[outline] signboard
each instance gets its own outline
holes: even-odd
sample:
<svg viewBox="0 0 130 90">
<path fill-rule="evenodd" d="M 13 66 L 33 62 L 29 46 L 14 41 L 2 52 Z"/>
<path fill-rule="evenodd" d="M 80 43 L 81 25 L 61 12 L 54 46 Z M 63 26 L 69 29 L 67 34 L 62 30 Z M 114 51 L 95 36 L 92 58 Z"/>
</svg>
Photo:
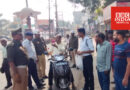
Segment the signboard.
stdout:
<svg viewBox="0 0 130 90">
<path fill-rule="evenodd" d="M 110 22 L 111 18 L 111 7 L 130 7 L 130 2 L 119 2 L 115 1 L 115 2 L 111 4 L 105 8 L 104 7 L 103 13 L 104 21 L 108 21 L 109 20 Z"/>
<path fill-rule="evenodd" d="M 114 30 L 130 30 L 130 7 L 112 7 L 111 10 L 111 29 Z"/>
</svg>

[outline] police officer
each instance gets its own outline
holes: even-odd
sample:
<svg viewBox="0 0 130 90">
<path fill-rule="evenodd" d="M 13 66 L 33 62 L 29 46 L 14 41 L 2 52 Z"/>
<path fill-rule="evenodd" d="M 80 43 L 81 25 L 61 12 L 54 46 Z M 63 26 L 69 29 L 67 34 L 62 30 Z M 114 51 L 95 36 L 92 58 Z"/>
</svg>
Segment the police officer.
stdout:
<svg viewBox="0 0 130 90">
<path fill-rule="evenodd" d="M 13 41 L 7 46 L 7 57 L 10 68 L 10 72 L 13 80 L 13 90 L 27 90 L 28 82 L 28 72 L 27 70 L 28 60 L 26 52 L 21 43 L 21 41 L 23 38 L 21 31 L 22 31 L 21 28 L 13 31 L 12 32 Z"/>
<path fill-rule="evenodd" d="M 37 68 L 38 66 L 37 70 L 38 68 L 38 75 L 40 79 L 44 79 L 47 78 L 45 71 L 46 69 L 46 65 L 45 54 L 46 48 L 46 44 L 44 40 L 44 38 L 43 40 L 40 36 L 40 34 L 38 31 L 34 33 L 35 35 L 35 39 L 33 41 L 36 51 L 36 52 L 38 59 Z"/>
<path fill-rule="evenodd" d="M 78 39 L 75 35 L 75 32 L 73 31 L 72 30 L 71 35 L 69 42 L 69 48 L 72 48 L 74 50 L 70 51 L 70 53 L 72 60 L 73 64 L 72 68 L 75 68 L 76 67 L 75 56 L 76 53 L 78 48 Z"/>
</svg>

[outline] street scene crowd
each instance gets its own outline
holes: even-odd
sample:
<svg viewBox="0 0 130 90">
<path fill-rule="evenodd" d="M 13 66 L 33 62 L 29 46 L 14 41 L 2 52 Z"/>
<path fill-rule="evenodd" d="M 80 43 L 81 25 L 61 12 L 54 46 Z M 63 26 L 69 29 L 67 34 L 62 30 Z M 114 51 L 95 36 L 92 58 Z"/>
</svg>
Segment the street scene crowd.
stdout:
<svg viewBox="0 0 130 90">
<path fill-rule="evenodd" d="M 130 35 L 128 30 L 109 30 L 104 33 L 100 32 L 98 32 L 93 36 L 89 36 L 84 28 L 78 28 L 77 31 L 71 30 L 71 33 L 66 35 L 66 37 L 64 37 L 60 34 L 58 34 L 52 38 L 50 38 L 50 42 L 48 45 L 42 36 L 40 34 L 36 29 L 33 33 L 30 29 L 30 31 L 26 31 L 23 35 L 21 28 L 14 30 L 11 33 L 13 40 L 9 42 L 4 38 L 0 39 L 1 44 L 0 49 L 2 51 L 3 61 L 0 70 L 1 73 L 5 73 L 6 78 L 7 82 L 7 87 L 6 85 L 5 89 L 12 87 L 12 90 L 36 90 L 33 85 L 33 80 L 38 90 L 54 90 L 53 86 L 57 83 L 59 84 L 60 81 L 56 82 L 53 82 L 57 80 L 54 78 L 56 74 L 55 69 L 53 65 L 53 59 L 48 66 L 46 61 L 47 57 L 50 58 L 55 57 L 58 55 L 64 56 L 68 59 L 65 59 L 73 64 L 68 66 L 71 68 L 77 68 L 75 69 L 80 70 L 83 72 L 84 80 L 85 80 L 84 87 L 80 89 L 77 89 L 77 87 L 74 82 L 75 82 L 74 76 L 70 69 L 70 81 L 72 90 L 98 90 L 94 87 L 95 85 L 94 80 L 95 80 L 93 67 L 94 69 L 93 60 L 93 54 L 95 50 L 97 54 L 96 59 L 96 65 L 97 75 L 99 83 L 101 89 L 99 90 L 111 90 L 110 87 L 110 83 L 113 83 L 115 86 L 115 90 L 130 90 L 130 40 L 129 35 Z M 49 89 L 46 89 L 45 87 L 47 83 L 45 82 L 46 78 L 48 81 Z M 113 81 L 110 81 L 110 75 L 111 73 L 113 77 Z M 49 66 L 49 73 L 46 73 L 46 68 L 48 68 Z M 95 46 L 93 43 L 94 41 L 96 44 Z M 64 90 L 69 90 L 68 88 Z M 61 81 L 62 83 L 62 78 Z"/>
</svg>

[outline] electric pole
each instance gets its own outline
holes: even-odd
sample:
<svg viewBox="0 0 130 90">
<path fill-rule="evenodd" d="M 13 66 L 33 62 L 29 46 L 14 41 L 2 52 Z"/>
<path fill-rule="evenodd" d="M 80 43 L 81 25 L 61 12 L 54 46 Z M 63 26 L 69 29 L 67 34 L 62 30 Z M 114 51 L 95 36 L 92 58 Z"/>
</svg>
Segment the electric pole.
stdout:
<svg viewBox="0 0 130 90">
<path fill-rule="evenodd" d="M 51 33 L 50 22 L 50 0 L 48 0 L 48 5 L 49 17 L 49 27 L 48 25 L 49 31 L 49 39 L 51 37 Z"/>
<path fill-rule="evenodd" d="M 29 15 L 27 18 L 26 17 L 28 29 L 32 30 L 31 29 L 31 19 Z M 28 0 L 26 0 L 26 8 L 28 8 Z"/>
<path fill-rule="evenodd" d="M 55 0 L 55 5 L 56 13 L 55 11 L 56 19 L 56 33 L 58 33 L 59 29 L 58 31 L 59 27 L 58 22 L 58 17 L 57 4 L 57 0 Z"/>
<path fill-rule="evenodd" d="M 26 8 L 28 8 L 28 0 L 26 0 Z"/>
</svg>

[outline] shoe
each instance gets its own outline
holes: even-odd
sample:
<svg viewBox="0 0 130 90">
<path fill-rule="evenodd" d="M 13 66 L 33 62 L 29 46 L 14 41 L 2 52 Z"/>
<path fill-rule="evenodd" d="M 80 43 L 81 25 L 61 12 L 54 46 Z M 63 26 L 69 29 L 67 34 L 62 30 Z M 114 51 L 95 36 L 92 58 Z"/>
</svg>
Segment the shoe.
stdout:
<svg viewBox="0 0 130 90">
<path fill-rule="evenodd" d="M 115 81 L 112 81 L 111 84 L 115 84 Z"/>
<path fill-rule="evenodd" d="M 45 84 L 41 83 L 40 84 L 39 86 L 45 86 L 47 84 L 43 83 Z"/>
<path fill-rule="evenodd" d="M 44 83 L 44 79 L 40 79 L 40 83 Z"/>
<path fill-rule="evenodd" d="M 52 85 L 51 87 L 50 85 L 48 90 L 52 90 Z"/>
<path fill-rule="evenodd" d="M 38 86 L 37 89 L 44 89 L 45 87 L 41 85 L 42 86 Z"/>
<path fill-rule="evenodd" d="M 45 82 L 43 81 L 38 81 L 42 84 Z"/>
<path fill-rule="evenodd" d="M 76 88 L 73 82 L 72 84 L 72 90 L 76 90 Z"/>
<path fill-rule="evenodd" d="M 41 79 L 47 79 L 49 77 L 45 76 Z"/>
<path fill-rule="evenodd" d="M 29 90 L 37 90 L 33 87 L 30 87 Z"/>
<path fill-rule="evenodd" d="M 76 68 L 76 67 L 75 63 L 71 68 Z"/>
<path fill-rule="evenodd" d="M 29 90 L 37 90 L 33 87 L 30 87 Z"/>
<path fill-rule="evenodd" d="M 5 88 L 6 89 L 10 88 L 12 85 L 12 83 L 8 84 Z"/>
<path fill-rule="evenodd" d="M 44 83 L 44 80 L 42 79 L 38 81 L 41 83 Z"/>
<path fill-rule="evenodd" d="M 72 90 L 76 90 L 76 87 L 72 87 Z"/>
<path fill-rule="evenodd" d="M 5 72 L 3 68 L 0 68 L 0 72 L 3 73 Z"/>
</svg>

